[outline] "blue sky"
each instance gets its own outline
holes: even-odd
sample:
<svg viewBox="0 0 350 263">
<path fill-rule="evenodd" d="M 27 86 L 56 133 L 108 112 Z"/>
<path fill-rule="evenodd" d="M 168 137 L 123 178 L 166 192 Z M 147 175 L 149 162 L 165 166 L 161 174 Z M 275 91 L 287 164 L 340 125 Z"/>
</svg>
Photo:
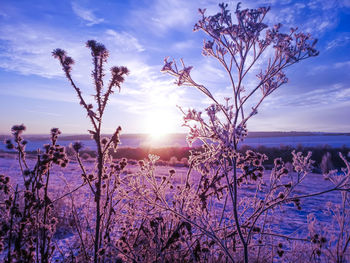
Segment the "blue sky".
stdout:
<svg viewBox="0 0 350 263">
<path fill-rule="evenodd" d="M 105 117 L 104 132 L 110 133 L 120 124 L 125 133 L 144 133 L 156 130 L 166 132 L 185 132 L 181 127 L 182 115 L 176 105 L 201 109 L 208 105 L 208 100 L 196 90 L 185 87 L 178 87 L 173 84 L 174 80 L 160 72 L 164 57 L 183 58 L 187 65 L 193 65 L 193 79 L 207 86 L 220 101 L 230 94 L 225 79 L 225 74 L 216 61 L 200 55 L 204 33 L 192 31 L 194 23 L 199 19 L 198 8 L 207 8 L 208 14 L 215 14 L 219 1 L 158 0 L 110 1 L 53 1 L 8 1 L 0 0 L 0 133 L 9 133 L 12 125 L 23 123 L 27 126 L 28 133 L 47 133 L 53 127 L 58 127 L 65 133 L 85 133 L 89 126 L 88 119 L 80 106 L 73 90 L 65 79 L 58 62 L 51 57 L 51 50 L 60 47 L 76 60 L 72 74 L 86 96 L 92 101 L 91 60 L 89 51 L 85 46 L 86 40 L 94 39 L 105 44 L 110 52 L 108 67 L 115 65 L 126 65 L 131 71 L 120 93 L 114 94 Z M 320 52 L 319 56 L 295 65 L 288 70 L 289 83 L 283 86 L 268 98 L 248 125 L 248 129 L 254 131 L 317 131 L 350 132 L 350 0 L 314 0 L 308 1 L 266 0 L 252 1 L 242 2 L 242 7 L 272 6 L 267 18 L 269 24 L 282 23 L 286 29 L 297 26 L 304 32 L 309 32 L 319 40 L 317 47 Z M 226 1 L 233 10 L 237 1 Z"/>
</svg>

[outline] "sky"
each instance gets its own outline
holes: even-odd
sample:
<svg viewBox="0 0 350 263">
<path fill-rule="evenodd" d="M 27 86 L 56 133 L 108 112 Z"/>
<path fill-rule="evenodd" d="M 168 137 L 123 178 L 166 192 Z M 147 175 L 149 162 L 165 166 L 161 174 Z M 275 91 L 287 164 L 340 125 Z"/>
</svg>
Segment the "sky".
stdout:
<svg viewBox="0 0 350 263">
<path fill-rule="evenodd" d="M 196 89 L 189 87 L 177 87 L 170 76 L 160 72 L 164 58 L 168 56 L 177 60 L 183 58 L 186 64 L 193 66 L 193 78 L 208 88 L 220 102 L 224 102 L 224 97 L 231 96 L 225 73 L 216 60 L 201 55 L 203 40 L 209 38 L 202 32 L 193 32 L 193 26 L 199 19 L 198 8 L 206 8 L 208 14 L 215 14 L 221 1 L 203 0 L 131 0 L 67 1 L 40 0 L 26 1 L 0 0 L 0 134 L 10 134 L 11 125 L 24 123 L 29 134 L 47 134 L 52 127 L 59 127 L 64 134 L 85 133 L 91 126 L 79 103 L 75 92 L 66 80 L 59 64 L 51 55 L 53 49 L 62 48 L 76 61 L 71 74 L 88 101 L 92 101 L 91 59 L 90 52 L 84 45 L 87 40 L 93 39 L 104 44 L 110 53 L 107 69 L 113 66 L 128 66 L 130 73 L 120 91 L 112 96 L 105 115 L 103 132 L 112 133 L 120 124 L 124 133 L 187 132 L 182 126 L 182 114 L 178 107 L 204 109 L 209 105 L 208 99 Z M 306 1 L 284 0 L 242 0 L 242 8 L 253 8 L 270 5 L 271 9 L 265 21 L 270 25 L 281 23 L 286 30 L 297 26 L 301 31 L 311 33 L 318 41 L 317 48 L 320 52 L 320 56 L 300 62 L 286 70 L 289 82 L 271 95 L 264 103 L 248 125 L 250 131 L 293 131 L 350 132 L 350 0 L 314 0 Z M 237 1 L 226 1 L 233 11 L 236 7 Z"/>
</svg>

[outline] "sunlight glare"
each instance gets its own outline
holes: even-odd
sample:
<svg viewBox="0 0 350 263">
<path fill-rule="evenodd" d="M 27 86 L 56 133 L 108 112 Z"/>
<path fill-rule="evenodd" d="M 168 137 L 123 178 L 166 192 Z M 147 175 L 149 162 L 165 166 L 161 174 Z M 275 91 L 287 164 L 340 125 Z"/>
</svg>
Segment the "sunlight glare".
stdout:
<svg viewBox="0 0 350 263">
<path fill-rule="evenodd" d="M 156 111 L 158 112 L 154 112 L 150 113 L 146 119 L 145 128 L 145 132 L 149 135 L 151 139 L 155 141 L 163 139 L 168 134 L 174 132 L 175 124 L 174 117 L 170 114 L 167 112 Z"/>
</svg>

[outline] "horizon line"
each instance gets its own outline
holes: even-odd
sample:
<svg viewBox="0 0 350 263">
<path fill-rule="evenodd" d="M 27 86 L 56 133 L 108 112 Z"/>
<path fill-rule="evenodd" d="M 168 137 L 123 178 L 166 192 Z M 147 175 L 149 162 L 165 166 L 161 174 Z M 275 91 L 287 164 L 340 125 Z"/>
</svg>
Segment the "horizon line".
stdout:
<svg viewBox="0 0 350 263">
<path fill-rule="evenodd" d="M 346 134 L 350 135 L 350 132 L 347 132 L 331 131 L 332 132 L 326 131 L 282 131 L 274 130 L 276 131 L 248 131 L 248 135 L 250 133 L 308 133 L 335 134 Z M 63 133 L 59 136 L 63 137 L 70 136 L 75 136 L 90 135 L 89 133 Z M 120 134 L 120 136 L 131 135 L 146 136 L 150 136 L 153 134 L 147 133 L 136 133 L 138 132 L 132 133 L 124 133 Z M 185 132 L 172 132 L 170 133 L 165 133 L 161 136 L 178 135 L 187 135 L 187 133 Z M 26 136 L 45 136 L 49 134 L 50 133 L 27 133 L 23 135 Z M 0 136 L 12 136 L 12 134 L 10 133 L 0 133 Z M 103 133 L 100 135 L 107 136 L 112 135 L 112 133 Z"/>
</svg>

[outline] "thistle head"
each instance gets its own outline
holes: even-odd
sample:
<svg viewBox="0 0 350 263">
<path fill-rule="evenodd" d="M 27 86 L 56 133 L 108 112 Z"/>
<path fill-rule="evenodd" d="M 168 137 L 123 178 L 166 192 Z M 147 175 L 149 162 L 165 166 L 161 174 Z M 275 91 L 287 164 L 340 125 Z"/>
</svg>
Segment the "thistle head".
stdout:
<svg viewBox="0 0 350 263">
<path fill-rule="evenodd" d="M 115 66 L 111 68 L 111 72 L 112 76 L 111 86 L 118 86 L 120 89 L 120 84 L 124 82 L 125 78 L 124 77 L 129 74 L 129 70 L 125 67 L 124 66 L 120 66 L 120 67 Z"/>
<path fill-rule="evenodd" d="M 55 49 L 54 49 L 52 53 L 52 56 L 55 58 L 61 58 L 66 56 L 66 52 L 63 50 L 59 48 Z"/>
<path fill-rule="evenodd" d="M 59 59 L 60 62 L 62 66 L 64 71 L 66 74 L 70 73 L 70 72 L 72 68 L 73 63 L 74 65 L 74 61 L 71 57 L 67 56 L 67 53 L 63 50 L 59 48 L 53 50 L 52 55 L 54 58 Z"/>
<path fill-rule="evenodd" d="M 103 44 L 99 43 L 94 40 L 88 40 L 86 43 L 86 47 L 88 47 L 91 51 L 92 56 L 94 57 L 103 58 L 101 59 L 107 60 L 109 53 L 105 46 Z"/>
<path fill-rule="evenodd" d="M 80 142 L 74 142 L 74 144 L 72 146 L 76 153 L 77 151 L 77 153 L 83 148 L 83 144 Z"/>
<path fill-rule="evenodd" d="M 22 125 L 14 125 L 11 129 L 12 133 L 15 133 L 20 134 L 27 129 L 26 128 L 24 125 L 25 124 L 20 124 Z"/>
</svg>

